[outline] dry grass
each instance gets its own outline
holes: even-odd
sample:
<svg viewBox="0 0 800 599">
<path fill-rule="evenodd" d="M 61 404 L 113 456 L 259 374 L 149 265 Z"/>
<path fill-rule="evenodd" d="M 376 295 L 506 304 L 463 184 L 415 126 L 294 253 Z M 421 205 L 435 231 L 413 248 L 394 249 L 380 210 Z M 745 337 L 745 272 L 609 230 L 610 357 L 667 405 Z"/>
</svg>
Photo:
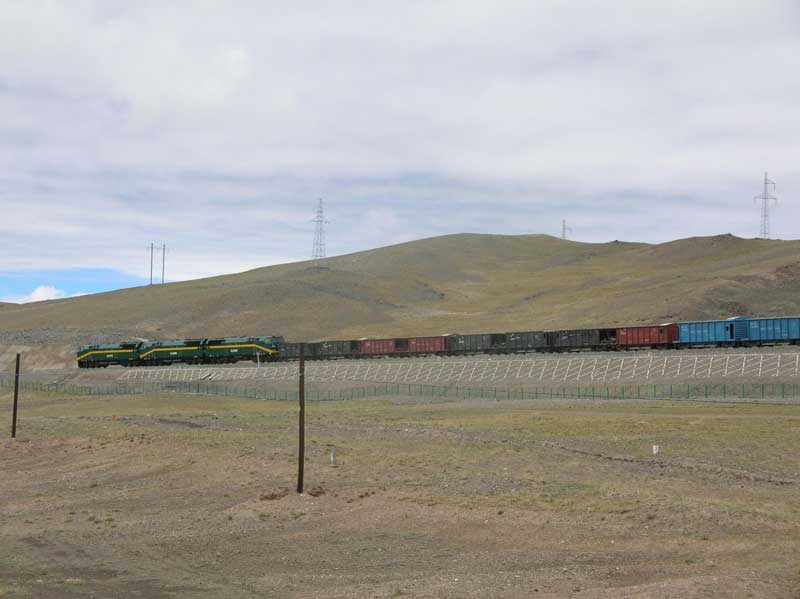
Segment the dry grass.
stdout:
<svg viewBox="0 0 800 599">
<path fill-rule="evenodd" d="M 117 596 L 180 597 L 400 597 L 795 597 L 800 583 L 800 510 L 798 506 L 800 409 L 795 406 L 693 404 L 662 402 L 566 402 L 415 403 L 409 399 L 309 405 L 306 485 L 314 494 L 294 494 L 296 405 L 281 403 L 166 395 L 149 397 L 73 399 L 44 396 L 24 398 L 19 441 L 1 440 L 0 522 L 5 538 L 0 554 L 3 597 Z M 8 421 L 8 397 L 0 397 L 0 421 Z M 337 466 L 329 464 L 332 447 L 337 448 Z M 650 454 L 653 443 L 663 447 L 658 457 Z"/>
</svg>

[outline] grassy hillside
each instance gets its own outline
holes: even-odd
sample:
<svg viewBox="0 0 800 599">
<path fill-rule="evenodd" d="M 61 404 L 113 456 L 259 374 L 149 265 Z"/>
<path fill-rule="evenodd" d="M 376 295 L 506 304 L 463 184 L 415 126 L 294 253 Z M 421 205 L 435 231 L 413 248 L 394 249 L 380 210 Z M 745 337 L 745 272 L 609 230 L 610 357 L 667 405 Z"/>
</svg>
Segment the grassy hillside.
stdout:
<svg viewBox="0 0 800 599">
<path fill-rule="evenodd" d="M 124 337 L 157 338 L 277 333 L 291 339 L 350 338 L 372 336 L 539 329 L 724 317 L 736 314 L 800 314 L 800 241 L 748 240 L 727 235 L 687 239 L 656 245 L 616 242 L 595 244 L 566 241 L 543 235 L 509 236 L 463 234 L 433 238 L 327 259 L 317 264 L 305 262 L 261 268 L 240 274 L 21 305 L 0 306 L 0 341 L 9 344 L 71 344 L 89 341 L 117 340 Z"/>
</svg>

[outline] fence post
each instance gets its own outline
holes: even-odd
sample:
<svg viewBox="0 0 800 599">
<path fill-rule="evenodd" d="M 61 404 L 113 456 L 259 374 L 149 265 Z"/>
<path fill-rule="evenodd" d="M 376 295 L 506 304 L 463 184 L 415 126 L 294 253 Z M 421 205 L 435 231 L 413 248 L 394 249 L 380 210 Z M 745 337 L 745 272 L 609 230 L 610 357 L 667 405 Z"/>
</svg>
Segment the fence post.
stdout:
<svg viewBox="0 0 800 599">
<path fill-rule="evenodd" d="M 304 462 L 304 443 L 305 431 L 304 427 L 305 405 L 305 374 L 304 343 L 301 343 L 299 350 L 299 385 L 298 396 L 299 402 L 298 433 L 298 466 L 297 493 L 303 494 Z"/>
<path fill-rule="evenodd" d="M 18 402 L 19 387 L 21 354 L 17 352 L 16 357 L 15 376 L 14 391 L 12 413 L 12 424 L 11 437 L 14 438 L 16 437 L 17 420 Z"/>
</svg>

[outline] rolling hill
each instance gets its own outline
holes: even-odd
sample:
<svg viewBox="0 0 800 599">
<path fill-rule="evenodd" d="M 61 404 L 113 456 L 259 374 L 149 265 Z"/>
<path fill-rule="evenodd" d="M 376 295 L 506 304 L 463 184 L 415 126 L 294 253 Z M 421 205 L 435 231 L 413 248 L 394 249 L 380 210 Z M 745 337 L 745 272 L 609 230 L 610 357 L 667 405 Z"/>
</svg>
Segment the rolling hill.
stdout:
<svg viewBox="0 0 800 599">
<path fill-rule="evenodd" d="M 742 239 L 727 235 L 686 239 L 657 245 L 617 242 L 597 244 L 568 241 L 542 235 L 511 236 L 460 234 L 427 239 L 322 260 L 265 267 L 238 274 L 20 305 L 0 305 L 0 367 L 17 348 L 37 348 L 40 355 L 33 363 L 50 366 L 69 360 L 75 344 L 137 338 L 202 337 L 247 334 L 280 334 L 292 340 L 464 332 L 544 329 L 726 317 L 737 314 L 768 315 L 800 313 L 800 241 Z"/>
</svg>

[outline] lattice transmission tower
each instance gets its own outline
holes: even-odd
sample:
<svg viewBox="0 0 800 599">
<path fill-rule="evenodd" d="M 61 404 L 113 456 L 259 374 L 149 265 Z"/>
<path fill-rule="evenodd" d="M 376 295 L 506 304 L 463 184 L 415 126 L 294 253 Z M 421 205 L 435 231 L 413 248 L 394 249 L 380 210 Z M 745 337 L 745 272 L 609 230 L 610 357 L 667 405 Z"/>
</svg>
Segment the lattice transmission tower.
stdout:
<svg viewBox="0 0 800 599">
<path fill-rule="evenodd" d="M 315 210 L 315 216 L 311 222 L 315 223 L 315 230 L 312 251 L 312 260 L 319 260 L 326 257 L 326 251 L 325 232 L 324 225 L 330 223 L 324 218 L 323 200 L 319 198 L 318 204 Z"/>
<path fill-rule="evenodd" d="M 566 221 L 565 219 L 562 219 L 561 239 L 565 240 L 569 238 L 567 237 L 573 233 L 572 228 L 567 226 Z"/>
<path fill-rule="evenodd" d="M 754 200 L 761 200 L 761 219 L 759 237 L 765 239 L 769 239 L 770 231 L 770 218 L 769 214 L 770 208 L 770 200 L 777 204 L 777 198 L 769 193 L 769 186 L 772 186 L 773 190 L 775 190 L 776 186 L 775 182 L 768 179 L 768 173 L 764 172 L 763 192 L 759 195 L 754 197 Z"/>
</svg>

